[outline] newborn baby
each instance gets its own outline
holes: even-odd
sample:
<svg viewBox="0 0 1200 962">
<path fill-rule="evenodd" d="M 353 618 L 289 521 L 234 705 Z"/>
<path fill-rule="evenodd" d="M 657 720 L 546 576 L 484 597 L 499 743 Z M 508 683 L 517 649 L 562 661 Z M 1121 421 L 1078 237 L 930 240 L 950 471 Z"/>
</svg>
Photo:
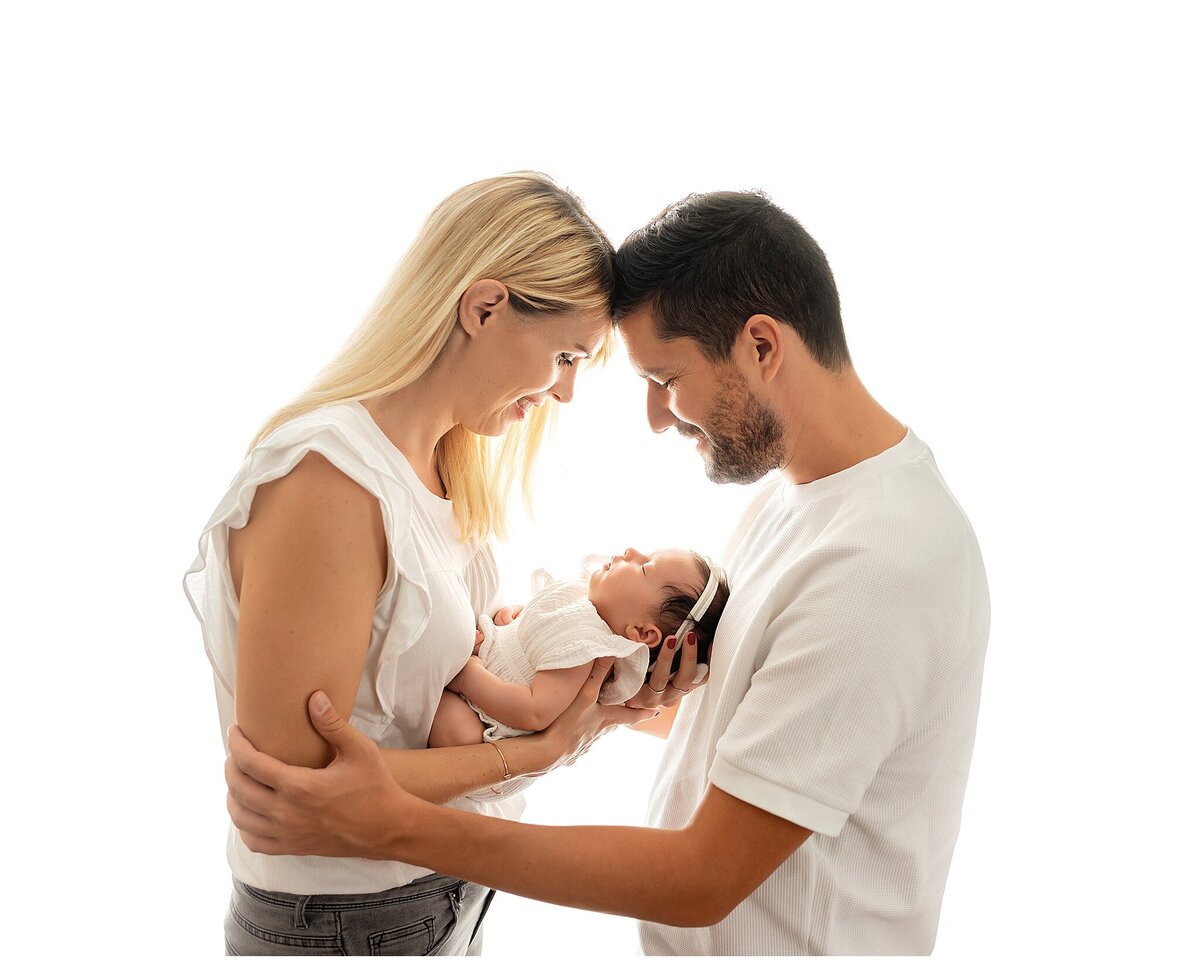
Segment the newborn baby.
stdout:
<svg viewBox="0 0 1200 962">
<path fill-rule="evenodd" d="M 664 639 L 696 632 L 698 664 L 704 662 L 730 590 L 721 572 L 701 555 L 678 548 L 644 555 L 631 548 L 595 569 L 584 582 L 553 581 L 543 571 L 535 575 L 535 593 L 515 622 L 499 627 L 486 617 L 481 618 L 482 644 L 444 692 L 430 731 L 429 747 L 472 744 L 544 729 L 570 704 L 590 673 L 594 659 L 608 655 L 617 656 L 612 675 L 600 691 L 601 703 L 622 704 L 640 689 Z"/>
</svg>

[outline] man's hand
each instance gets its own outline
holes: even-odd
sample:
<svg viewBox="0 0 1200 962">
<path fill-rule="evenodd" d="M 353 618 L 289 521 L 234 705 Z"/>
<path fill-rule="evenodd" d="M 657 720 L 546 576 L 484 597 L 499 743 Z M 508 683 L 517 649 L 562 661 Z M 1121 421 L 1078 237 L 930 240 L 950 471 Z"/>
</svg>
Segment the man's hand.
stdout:
<svg viewBox="0 0 1200 962">
<path fill-rule="evenodd" d="M 673 635 L 666 638 L 647 683 L 631 698 L 625 702 L 626 707 L 635 708 L 662 709 L 676 706 L 685 694 L 703 685 L 707 680 L 707 672 L 697 679 L 697 653 L 695 632 L 689 631 L 683 649 L 678 670 L 672 675 L 671 666 L 674 658 L 677 639 Z"/>
<path fill-rule="evenodd" d="M 402 830 L 406 811 L 421 803 L 398 786 L 387 769 L 377 746 L 338 714 L 322 691 L 310 696 L 309 713 L 316 731 L 334 748 L 335 758 L 325 769 L 292 767 L 257 751 L 235 725 L 229 732 L 230 753 L 225 766 L 228 811 L 248 848 L 258 853 L 377 858 L 379 846 Z"/>
</svg>

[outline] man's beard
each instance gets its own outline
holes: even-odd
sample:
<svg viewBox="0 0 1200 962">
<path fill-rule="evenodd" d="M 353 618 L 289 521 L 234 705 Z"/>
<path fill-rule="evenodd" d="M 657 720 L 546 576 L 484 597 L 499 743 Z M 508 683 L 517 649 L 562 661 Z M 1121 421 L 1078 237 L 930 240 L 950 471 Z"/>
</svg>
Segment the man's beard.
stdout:
<svg viewBox="0 0 1200 962">
<path fill-rule="evenodd" d="M 689 424 L 677 425 L 678 432 L 688 438 L 706 438 L 708 443 L 703 455 L 707 477 L 715 483 L 750 484 L 783 463 L 783 427 L 778 417 L 750 392 L 744 379 L 737 374 L 722 373 L 716 396 L 725 400 L 718 401 L 704 430 Z"/>
</svg>

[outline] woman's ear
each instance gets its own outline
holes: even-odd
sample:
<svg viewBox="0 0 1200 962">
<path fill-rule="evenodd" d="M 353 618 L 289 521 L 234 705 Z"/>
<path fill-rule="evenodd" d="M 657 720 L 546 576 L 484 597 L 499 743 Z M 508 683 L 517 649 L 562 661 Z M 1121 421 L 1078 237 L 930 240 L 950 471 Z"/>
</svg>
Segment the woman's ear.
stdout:
<svg viewBox="0 0 1200 962">
<path fill-rule="evenodd" d="M 630 625 L 626 628 L 625 635 L 628 639 L 645 644 L 650 648 L 656 648 L 662 641 L 662 633 L 656 625 L 651 624 L 646 626 L 636 625 Z"/>
<path fill-rule="evenodd" d="M 482 279 L 471 284 L 461 296 L 458 307 L 458 324 L 469 337 L 475 337 L 493 319 L 497 311 L 508 304 L 509 296 L 507 287 L 500 282 L 492 279 Z"/>
</svg>

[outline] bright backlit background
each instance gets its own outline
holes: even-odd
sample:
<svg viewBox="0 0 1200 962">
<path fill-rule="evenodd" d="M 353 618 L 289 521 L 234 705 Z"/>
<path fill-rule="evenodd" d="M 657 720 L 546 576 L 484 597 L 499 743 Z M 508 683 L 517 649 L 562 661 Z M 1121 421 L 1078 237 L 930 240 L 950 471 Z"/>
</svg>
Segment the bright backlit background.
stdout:
<svg viewBox="0 0 1200 962">
<path fill-rule="evenodd" d="M 4 891 L 26 918 L 7 948 L 38 956 L 58 945 L 152 957 L 218 956 L 227 888 L 221 740 L 198 628 L 179 587 L 197 538 L 260 421 L 304 386 L 348 334 L 433 204 L 464 182 L 512 169 L 540 168 L 577 192 L 616 241 L 688 191 L 761 187 L 805 224 L 826 250 L 840 285 L 851 350 L 867 387 L 927 442 L 976 528 L 990 574 L 994 615 L 976 753 L 937 946 L 942 957 L 1156 955 L 1181 947 L 1196 898 L 1191 802 L 1196 753 L 1195 489 L 1197 189 L 1195 38 L 1179 4 L 676 3 L 350 4 L 273 3 L 6 5 L 1 15 L 3 303 L 4 476 L 10 515 L 3 581 L 9 700 Z M 582 553 L 678 543 L 718 553 L 750 492 L 709 485 L 689 444 L 645 428 L 640 384 L 622 359 L 583 376 L 545 460 L 535 518 L 502 551 L 506 587 L 520 601 L 531 568 L 572 566 Z M 529 792 L 530 821 L 639 823 L 661 743 L 621 731 Z M 636 951 L 633 922 L 498 897 L 488 927 L 487 954 L 527 958 L 622 956 Z M 670 882 L 652 852 L 628 853 Z"/>
</svg>

